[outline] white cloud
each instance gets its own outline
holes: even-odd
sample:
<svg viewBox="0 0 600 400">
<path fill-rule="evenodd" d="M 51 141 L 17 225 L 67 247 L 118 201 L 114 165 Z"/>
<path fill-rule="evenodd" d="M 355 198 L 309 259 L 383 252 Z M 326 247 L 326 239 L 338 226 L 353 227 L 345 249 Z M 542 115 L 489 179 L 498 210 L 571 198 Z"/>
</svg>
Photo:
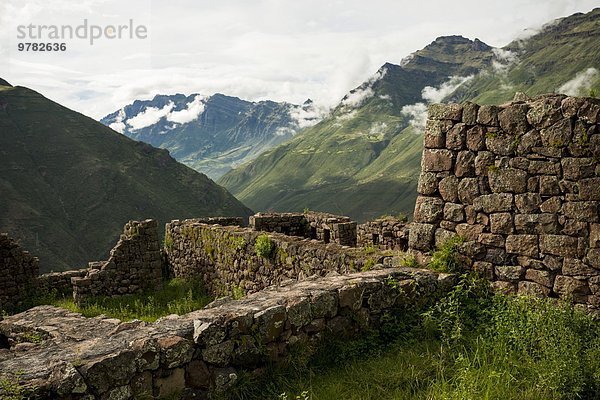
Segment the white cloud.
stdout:
<svg viewBox="0 0 600 400">
<path fill-rule="evenodd" d="M 320 121 L 329 113 L 329 109 L 326 107 L 318 106 L 313 103 L 308 106 L 298 106 L 290 108 L 289 113 L 290 117 L 295 123 L 299 129 L 301 129 L 312 126 L 316 124 Z"/>
<path fill-rule="evenodd" d="M 358 108 L 366 100 L 374 95 L 374 92 L 372 88 L 373 84 L 384 77 L 388 70 L 384 68 L 378 71 L 373 75 L 363 84 L 359 87 L 351 91 L 342 99 L 341 104 L 343 107 L 354 108 Z"/>
<path fill-rule="evenodd" d="M 420 133 L 425 129 L 427 118 L 427 105 L 424 103 L 414 103 L 416 104 L 406 105 L 401 109 L 401 113 L 409 117 L 411 120 L 410 124 L 415 128 L 418 133 Z"/>
<path fill-rule="evenodd" d="M 580 71 L 575 77 L 568 81 L 558 88 L 558 93 L 563 93 L 572 96 L 583 95 L 587 95 L 587 93 L 590 89 L 594 79 L 600 77 L 599 71 L 595 68 L 592 67 L 585 70 Z"/>
<path fill-rule="evenodd" d="M 118 114 L 114 122 L 109 125 L 110 128 L 122 134 L 126 128 L 126 126 L 123 120 L 125 118 L 125 114 L 124 109 L 120 109 Z"/>
<path fill-rule="evenodd" d="M 506 45 L 528 26 L 538 27 L 553 19 L 579 11 L 586 12 L 598 5 L 597 0 L 506 0 L 502 2 L 488 2 L 484 8 L 479 0 L 459 0 L 452 8 L 443 0 L 410 3 L 387 0 L 360 1 L 270 0 L 212 2 L 192 0 L 182 0 L 173 3 L 147 0 L 84 0 L 75 2 L 67 0 L 1 0 L 0 9 L 0 76 L 15 85 L 27 86 L 64 105 L 95 118 L 99 118 L 136 100 L 151 99 L 155 93 L 223 93 L 254 101 L 269 99 L 298 104 L 310 96 L 318 105 L 335 106 L 350 89 L 359 85 L 385 62 L 400 63 L 403 58 L 431 42 L 435 37 L 455 33 L 472 38 L 478 37 L 496 47 Z M 70 41 L 66 52 L 53 54 L 16 52 L 16 24 L 80 24 L 84 18 L 97 25 L 120 24 L 130 19 L 148 26 L 149 38 L 144 41 L 119 40 L 99 42 L 92 47 L 84 41 Z"/>
<path fill-rule="evenodd" d="M 425 129 L 427 118 L 427 103 L 440 103 L 446 97 L 456 90 L 459 86 L 472 79 L 473 79 L 474 75 L 465 77 L 455 76 L 449 77 L 449 79 L 437 87 L 426 86 L 421 93 L 422 97 L 425 102 L 420 102 L 413 104 L 404 106 L 400 112 L 410 118 L 410 124 L 414 126 L 417 132 L 420 133 Z"/>
<path fill-rule="evenodd" d="M 466 82 L 474 78 L 474 75 L 465 77 L 455 76 L 450 77 L 448 80 L 437 87 L 426 86 L 422 91 L 422 98 L 430 103 L 438 103 L 453 92 L 460 86 Z"/>
<path fill-rule="evenodd" d="M 498 72 L 503 73 L 507 71 L 508 67 L 515 63 L 518 59 L 518 54 L 509 50 L 505 50 L 500 48 L 493 48 L 492 51 L 495 57 L 492 61 L 492 66 L 494 70 Z"/>
<path fill-rule="evenodd" d="M 153 107 L 149 107 L 135 116 L 127 120 L 127 124 L 134 130 L 138 130 L 155 124 L 168 115 L 174 107 L 174 102 L 170 102 L 162 108 Z"/>
<path fill-rule="evenodd" d="M 180 124 L 185 124 L 193 121 L 197 119 L 204 111 L 205 107 L 205 103 L 208 98 L 200 95 L 197 95 L 192 102 L 188 103 L 185 109 L 177 111 L 173 111 L 166 116 L 167 120 L 173 122 Z"/>
</svg>

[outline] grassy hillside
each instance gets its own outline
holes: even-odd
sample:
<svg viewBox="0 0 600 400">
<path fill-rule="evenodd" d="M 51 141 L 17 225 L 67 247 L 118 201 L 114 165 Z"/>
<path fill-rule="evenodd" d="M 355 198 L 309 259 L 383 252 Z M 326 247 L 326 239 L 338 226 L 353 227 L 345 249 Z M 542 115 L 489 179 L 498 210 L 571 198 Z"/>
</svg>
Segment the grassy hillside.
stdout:
<svg viewBox="0 0 600 400">
<path fill-rule="evenodd" d="M 88 261 L 105 258 L 118 237 L 124 223 L 131 219 L 156 218 L 162 223 L 171 219 L 209 215 L 248 215 L 251 211 L 222 188 L 203 175 L 175 161 L 166 150 L 158 150 L 149 145 L 131 140 L 95 121 L 49 100 L 34 91 L 21 87 L 0 86 L 0 151 L 2 159 L 0 166 L 0 231 L 5 231 L 21 241 L 22 245 L 40 258 L 43 270 L 61 270 L 83 266 Z"/>
<path fill-rule="evenodd" d="M 531 96 L 551 92 L 561 92 L 561 86 L 573 79 L 580 73 L 590 68 L 600 69 L 600 7 L 585 14 L 577 14 L 549 24 L 539 33 L 525 40 L 517 40 L 504 47 L 505 55 L 514 60 L 505 62 L 503 66 L 498 67 L 478 76 L 458 89 L 456 93 L 450 96 L 450 100 L 465 100 L 470 99 L 483 104 L 501 103 L 512 99 L 515 92 L 523 92 Z M 587 78 L 588 84 L 572 94 L 587 96 L 592 88 L 596 93 L 600 92 L 600 73 Z"/>
<path fill-rule="evenodd" d="M 412 213 L 416 196 L 416 185 L 420 171 L 422 136 L 408 128 L 411 117 L 402 113 L 402 108 L 420 103 L 423 111 L 427 102 L 474 100 L 480 103 L 500 103 L 512 99 L 518 90 L 532 95 L 560 90 L 566 84 L 578 94 L 588 94 L 590 89 L 600 93 L 600 70 L 600 51 L 600 8 L 586 14 L 577 14 L 553 23 L 528 40 L 515 41 L 502 49 L 493 49 L 477 39 L 472 41 L 458 36 L 442 37 L 404 59 L 401 65 L 386 64 L 369 80 L 349 93 L 332 112 L 330 116 L 314 126 L 305 130 L 293 140 L 226 174 L 219 181 L 241 200 L 256 210 L 300 210 L 304 208 L 347 214 L 361 221 L 385 214 Z M 590 74 L 590 78 L 580 75 L 586 71 Z M 585 82 L 578 90 L 579 81 Z"/>
<path fill-rule="evenodd" d="M 293 140 L 265 153 L 253 161 L 225 175 L 219 182 L 252 208 L 259 210 L 300 210 L 307 208 L 349 215 L 362 221 L 386 214 L 413 213 L 422 147 L 421 137 L 409 124 L 409 120 L 401 111 L 402 106 L 420 101 L 423 88 L 429 85 L 436 86 L 447 80 L 449 75 L 468 76 L 490 64 L 492 57 L 491 48 L 480 41 L 471 41 L 461 37 L 451 36 L 439 38 L 424 49 L 418 52 L 403 66 L 385 64 L 371 79 L 349 93 L 325 120 L 305 130 Z"/>
</svg>

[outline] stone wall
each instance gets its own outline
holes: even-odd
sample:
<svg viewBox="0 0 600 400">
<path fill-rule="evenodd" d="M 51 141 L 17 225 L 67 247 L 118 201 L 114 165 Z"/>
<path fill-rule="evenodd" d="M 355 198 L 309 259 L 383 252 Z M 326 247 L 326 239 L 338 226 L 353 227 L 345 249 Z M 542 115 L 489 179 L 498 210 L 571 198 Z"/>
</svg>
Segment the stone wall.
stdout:
<svg viewBox="0 0 600 400">
<path fill-rule="evenodd" d="M 298 236 L 317 240 L 327 243 L 334 243 L 352 247 L 356 246 L 357 224 L 348 217 L 324 213 L 310 211 L 303 213 L 259 213 L 250 217 L 249 224 L 255 231 L 275 232 L 293 236 Z"/>
<path fill-rule="evenodd" d="M 126 322 L 105 318 L 86 318 L 66 310 L 49 306 L 37 307 L 0 321 L 0 333 L 9 349 L 0 351 L 0 376 L 33 391 L 32 398 L 50 398 L 58 400 L 164 398 L 180 393 L 177 397 L 206 399 L 209 393 L 224 390 L 237 380 L 241 373 L 260 374 L 267 366 L 284 361 L 294 348 L 307 352 L 317 347 L 326 336 L 341 338 L 353 336 L 368 329 L 377 329 L 385 317 L 445 292 L 454 285 L 454 277 L 423 270 L 394 268 L 347 275 L 332 276 L 316 280 L 307 280 L 283 287 L 275 287 L 249 296 L 239 301 L 230 301 L 181 316 L 170 316 L 151 324 L 138 321 Z M 28 332 L 41 339 L 41 343 L 27 342 Z"/>
<path fill-rule="evenodd" d="M 49 273 L 41 275 L 37 277 L 37 288 L 41 294 L 47 293 L 51 294 L 54 293 L 60 296 L 71 297 L 73 293 L 73 289 L 72 278 L 82 278 L 86 276 L 89 270 L 85 267 L 84 269 L 72 270 L 61 272 Z"/>
<path fill-rule="evenodd" d="M 407 251 L 408 246 L 408 230 L 406 222 L 397 218 L 391 217 L 385 217 L 358 225 L 357 230 L 357 246 L 364 247 L 374 246 L 383 249 Z"/>
<path fill-rule="evenodd" d="M 74 299 L 79 304 L 84 303 L 87 299 L 97 296 L 115 296 L 140 293 L 161 286 L 163 277 L 162 266 L 162 259 L 156 221 L 152 220 L 139 221 L 130 221 L 125 225 L 123 233 L 115 247 L 111 250 L 109 260 L 101 262 L 92 262 L 85 276 L 72 278 Z"/>
<path fill-rule="evenodd" d="M 17 242 L 4 233 L 0 234 L 0 311 L 10 311 L 21 305 L 23 301 L 35 293 L 35 279 L 39 272 L 39 259 L 32 256 L 29 252 L 22 249 Z"/>
<path fill-rule="evenodd" d="M 467 241 L 459 249 L 473 266 L 495 281 L 495 286 L 505 291 L 565 298 L 595 309 L 600 307 L 600 140 L 599 120 L 600 104 L 598 100 L 551 95 L 545 95 L 532 100 L 518 101 L 500 106 L 479 106 L 471 103 L 429 106 L 429 118 L 424 136 L 424 149 L 413 223 L 410 230 L 409 246 L 417 255 L 425 253 L 454 236 L 459 235 Z"/>
<path fill-rule="evenodd" d="M 255 248 L 256 238 L 267 233 L 257 232 L 250 228 L 216 226 L 204 224 L 191 220 L 180 221 L 176 220 L 166 224 L 165 250 L 168 267 L 172 272 L 173 276 L 187 278 L 200 276 L 209 292 L 215 295 L 237 294 L 254 292 L 286 280 L 296 280 L 315 275 L 323 276 L 333 272 L 344 273 L 369 269 L 391 263 L 391 257 L 376 251 L 368 252 L 362 249 L 344 247 L 333 243 L 327 244 L 314 240 L 298 238 L 277 233 L 268 234 L 272 243 L 272 252 L 267 256 L 259 256 Z"/>
</svg>

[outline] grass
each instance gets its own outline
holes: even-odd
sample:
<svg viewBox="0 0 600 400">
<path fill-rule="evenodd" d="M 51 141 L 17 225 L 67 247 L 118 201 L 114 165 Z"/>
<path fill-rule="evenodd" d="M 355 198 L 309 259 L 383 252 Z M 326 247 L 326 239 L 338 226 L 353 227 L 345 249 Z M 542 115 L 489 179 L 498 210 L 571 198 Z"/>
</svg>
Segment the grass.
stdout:
<svg viewBox="0 0 600 400">
<path fill-rule="evenodd" d="M 110 317 L 120 319 L 125 321 L 135 319 L 152 322 L 161 317 L 172 314 L 181 315 L 202 308 L 212 300 L 204 291 L 203 286 L 199 280 L 187 281 L 180 279 L 172 279 L 156 292 L 137 295 L 131 295 L 114 298 L 98 298 L 91 301 L 85 306 L 80 307 L 75 304 L 72 299 L 65 298 L 55 299 L 49 303 L 53 305 L 71 310 L 82 314 L 87 317 L 93 317 L 103 314 Z"/>
<path fill-rule="evenodd" d="M 306 362 L 296 358 L 286 369 L 271 370 L 264 378 L 243 377 L 240 382 L 227 396 L 231 399 L 268 399 L 293 398 L 362 400 L 413 399 L 433 400 L 462 399 L 600 399 L 600 322 L 567 304 L 548 299 L 492 295 L 486 282 L 473 275 L 463 275 L 459 285 L 447 296 L 424 309 L 407 310 L 399 317 L 389 319 L 383 330 L 358 341 L 332 341 Z"/>
</svg>

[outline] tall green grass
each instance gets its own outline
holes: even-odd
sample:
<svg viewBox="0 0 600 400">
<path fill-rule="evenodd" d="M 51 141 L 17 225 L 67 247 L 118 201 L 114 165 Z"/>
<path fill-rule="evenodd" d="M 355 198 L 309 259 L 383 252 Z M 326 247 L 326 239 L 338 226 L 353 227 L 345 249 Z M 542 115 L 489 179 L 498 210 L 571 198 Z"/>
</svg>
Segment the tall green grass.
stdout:
<svg viewBox="0 0 600 400">
<path fill-rule="evenodd" d="M 206 293 L 200 281 L 196 280 L 187 281 L 182 279 L 173 279 L 165 283 L 163 287 L 156 291 L 138 295 L 131 295 L 113 298 L 99 298 L 93 299 L 82 307 L 77 306 L 70 298 L 53 299 L 48 303 L 80 313 L 87 317 L 93 317 L 103 314 L 110 317 L 126 320 L 138 319 L 143 321 L 152 322 L 161 317 L 172 314 L 183 314 L 200 309 L 212 300 Z"/>
<path fill-rule="evenodd" d="M 274 369 L 263 379 L 244 377 L 227 397 L 234 399 L 278 399 L 283 394 L 292 400 L 306 390 L 309 399 L 379 400 L 390 399 L 461 399 L 600 399 L 600 322 L 567 304 L 548 299 L 491 295 L 485 282 L 471 275 L 464 275 L 459 285 L 445 297 L 426 309 L 410 311 L 390 319 L 383 331 L 371 334 L 359 341 L 329 343 L 306 363 L 297 357 L 286 369 Z"/>
</svg>

